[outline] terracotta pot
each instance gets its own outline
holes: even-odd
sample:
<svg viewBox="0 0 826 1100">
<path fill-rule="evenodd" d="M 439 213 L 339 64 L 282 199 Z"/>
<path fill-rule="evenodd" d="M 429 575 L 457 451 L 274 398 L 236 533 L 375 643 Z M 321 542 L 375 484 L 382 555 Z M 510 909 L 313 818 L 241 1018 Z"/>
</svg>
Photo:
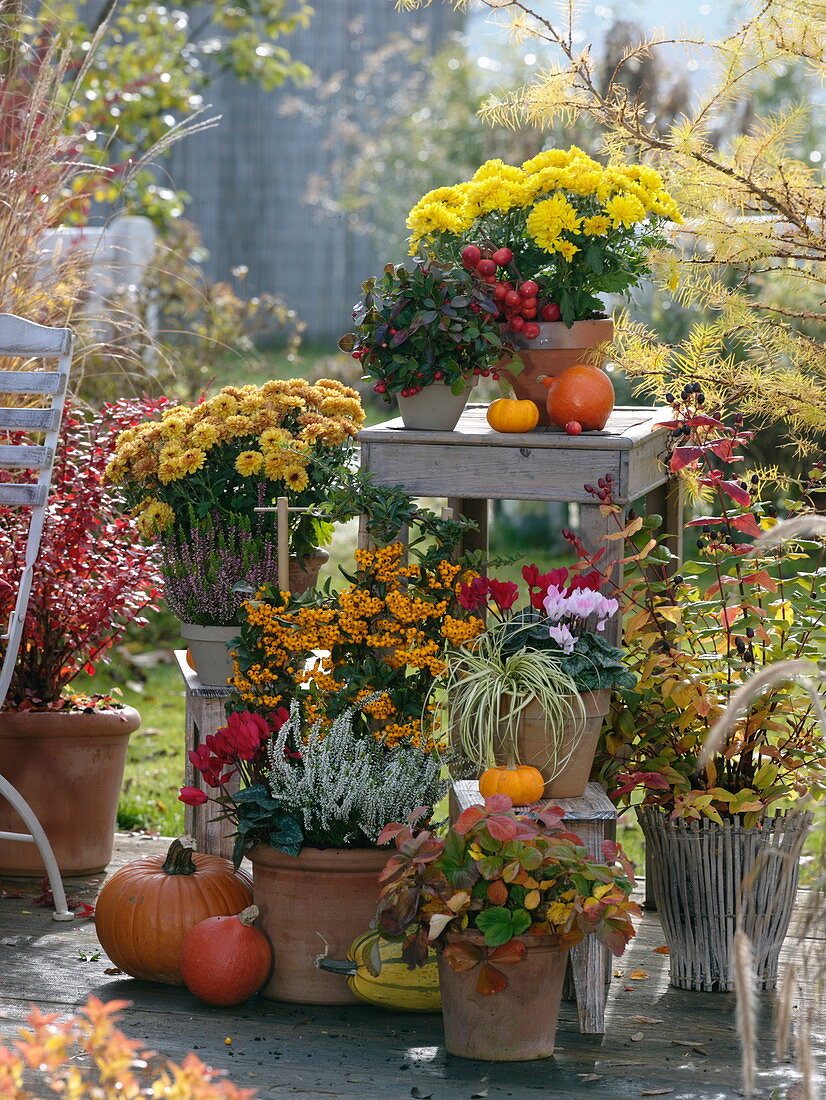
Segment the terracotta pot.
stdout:
<svg viewBox="0 0 826 1100">
<path fill-rule="evenodd" d="M 585 710 L 584 725 L 575 710 L 575 718 L 563 724 L 556 753 L 551 752 L 552 737 L 543 709 L 534 698 L 521 712 L 516 731 L 516 759 L 522 764 L 532 765 L 540 770 L 546 782 L 544 798 L 566 798 L 582 796 L 589 778 L 604 718 L 610 707 L 610 690 L 601 690 L 596 692 L 584 692 L 581 697 Z M 511 748 L 503 737 L 495 747 L 496 764 L 509 764 L 513 755 Z M 556 759 L 566 761 L 559 770 L 555 765 Z M 507 698 L 500 709 L 500 718 L 508 704 Z"/>
<path fill-rule="evenodd" d="M 456 395 L 443 383 L 434 383 L 425 387 L 417 394 L 407 397 L 396 394 L 400 414 L 405 428 L 417 430 L 452 431 L 456 426 L 467 403 L 470 393 L 469 384 L 462 394 Z"/>
<path fill-rule="evenodd" d="M 318 849 L 305 847 L 296 858 L 269 846 L 259 844 L 248 853 L 253 866 L 253 900 L 261 912 L 256 925 L 269 938 L 274 954 L 273 974 L 260 993 L 266 998 L 295 1003 L 322 1004 L 355 1004 L 359 1001 L 339 976 L 317 969 L 316 957 L 325 954 L 332 958 L 344 958 L 355 938 L 364 933 L 375 916 L 378 898 L 378 876 L 390 855 L 386 849 Z"/>
<path fill-rule="evenodd" d="M 44 828 L 63 876 L 84 875 L 103 871 L 111 859 L 118 807 L 129 735 L 140 726 L 140 714 L 134 709 L 126 706 L 121 710 L 0 712 L 0 771 L 30 804 Z M 45 871 L 35 844 L 0 840 L 0 874 L 41 877 Z M 25 832 L 22 821 L 7 802 L 0 797 L 0 831 Z"/>
<path fill-rule="evenodd" d="M 735 989 L 733 966 L 733 940 L 737 918 L 752 944 L 754 977 L 758 989 L 776 988 L 780 952 L 791 920 L 798 881 L 800 852 L 813 820 L 811 812 L 792 810 L 764 818 L 751 828 L 746 828 L 739 818 L 722 822 L 670 819 L 669 814 L 652 807 L 636 807 L 646 846 L 646 887 L 652 894 L 669 950 L 670 984 L 677 988 L 723 993 Z"/>
<path fill-rule="evenodd" d="M 185 639 L 191 658 L 191 662 L 203 686 L 226 687 L 228 681 L 233 674 L 233 663 L 227 643 L 239 634 L 239 625 L 221 626 L 204 626 L 181 621 L 180 628 L 181 636 Z M 300 595 L 316 584 L 320 569 L 329 558 L 328 551 L 317 547 L 301 564 L 295 556 L 289 558 L 289 583 L 291 592 Z"/>
<path fill-rule="evenodd" d="M 550 1057 L 553 1053 L 568 952 L 554 947 L 548 937 L 525 935 L 516 938 L 526 945 L 527 954 L 521 962 L 501 966 L 501 971 L 507 976 L 508 984 L 504 990 L 490 995 L 476 993 L 478 968 L 462 971 L 453 970 L 440 952 L 438 963 L 446 1047 L 449 1053 L 460 1057 L 488 1061 L 525 1061 Z M 481 947 L 484 941 L 479 933 L 470 932 L 462 935 L 448 934 L 447 943 L 463 938 Z"/>
<path fill-rule="evenodd" d="M 546 426 L 550 424 L 546 406 L 547 390 L 539 380 L 542 375 L 555 377 L 568 367 L 584 361 L 585 352 L 613 340 L 614 326 L 610 318 L 576 322 L 570 329 L 562 322 L 540 322 L 540 335 L 533 340 L 527 340 L 519 333 L 507 332 L 507 339 L 519 353 L 525 368 L 516 375 L 507 369 L 512 357 L 505 356 L 494 369 L 511 384 L 516 398 L 533 400 L 539 409 L 539 424 Z"/>
</svg>

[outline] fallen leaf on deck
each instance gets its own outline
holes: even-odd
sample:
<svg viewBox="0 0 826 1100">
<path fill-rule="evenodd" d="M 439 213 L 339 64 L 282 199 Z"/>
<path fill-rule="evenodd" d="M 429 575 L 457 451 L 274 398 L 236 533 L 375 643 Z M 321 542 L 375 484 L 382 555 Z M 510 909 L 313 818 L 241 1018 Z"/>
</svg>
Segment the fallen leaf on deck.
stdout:
<svg viewBox="0 0 826 1100">
<path fill-rule="evenodd" d="M 644 1091 L 640 1094 L 643 1096 L 649 1096 L 669 1094 L 675 1091 L 673 1088 L 662 1088 L 664 1089 L 648 1090 Z"/>
<path fill-rule="evenodd" d="M 663 945 L 653 949 L 654 953 L 665 955 L 670 955 L 670 949 L 667 945 Z"/>
<path fill-rule="evenodd" d="M 641 969 L 637 969 L 632 972 L 627 976 L 629 980 L 643 980 L 648 978 L 649 976 L 647 972 Z"/>
<path fill-rule="evenodd" d="M 583 1083 L 595 1081 L 601 1079 L 601 1075 L 599 1075 L 592 1073 L 586 1074 L 578 1074 L 578 1075 Z"/>
<path fill-rule="evenodd" d="M 633 986 L 625 986 L 624 989 L 626 991 L 632 991 L 636 988 Z"/>
<path fill-rule="evenodd" d="M 615 969 L 613 972 L 613 977 L 623 977 L 624 975 L 624 970 L 619 969 Z"/>
<path fill-rule="evenodd" d="M 642 1040 L 645 1038 L 645 1034 L 640 1031 L 631 1034 L 629 1039 L 633 1042 L 637 1042 Z"/>
<path fill-rule="evenodd" d="M 110 967 L 104 969 L 104 974 L 109 975 L 119 975 L 125 972 L 116 967 Z"/>
<path fill-rule="evenodd" d="M 657 1024 L 663 1021 L 660 1019 L 639 1015 L 633 1015 L 631 1019 L 640 1024 L 650 1025 L 651 1024 Z"/>
<path fill-rule="evenodd" d="M 483 1089 L 476 1092 L 471 1093 L 471 1100 L 480 1100 L 488 1096 L 488 1089 Z"/>
</svg>

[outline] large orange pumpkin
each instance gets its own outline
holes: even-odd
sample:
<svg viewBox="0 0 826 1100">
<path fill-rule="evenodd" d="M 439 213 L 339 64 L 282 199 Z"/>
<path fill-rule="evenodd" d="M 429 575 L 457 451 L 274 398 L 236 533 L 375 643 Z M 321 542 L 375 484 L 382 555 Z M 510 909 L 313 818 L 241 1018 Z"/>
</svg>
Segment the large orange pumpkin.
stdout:
<svg viewBox="0 0 826 1100">
<path fill-rule="evenodd" d="M 229 861 L 217 856 L 194 853 L 194 840 L 183 838 L 172 843 L 167 854 L 143 857 L 120 868 L 105 884 L 96 903 L 95 925 L 98 938 L 107 955 L 118 968 L 136 978 L 176 985 L 184 984 L 180 969 L 181 946 L 188 931 L 206 918 L 237 913 L 250 905 L 252 898 L 251 881 L 246 872 L 235 871 Z"/>
<path fill-rule="evenodd" d="M 545 377 L 542 382 L 548 387 L 547 404 L 548 415 L 552 424 L 563 429 L 570 422 L 578 422 L 584 431 L 603 430 L 614 407 L 614 388 L 608 375 L 597 367 L 584 364 L 577 364 L 567 368 L 557 377 Z"/>
<path fill-rule="evenodd" d="M 480 793 L 484 798 L 496 794 L 503 794 L 510 797 L 515 806 L 531 805 L 541 799 L 544 792 L 545 781 L 539 769 L 529 765 L 510 765 L 493 767 L 482 773 L 479 782 Z"/>
<path fill-rule="evenodd" d="M 189 990 L 207 1004 L 224 1007 L 240 1004 L 263 986 L 269 975 L 272 965 L 272 950 L 266 936 L 253 926 L 260 913 L 256 905 L 244 909 L 238 916 L 215 916 L 200 922 L 185 935 L 181 951 L 180 965 L 184 982 Z"/>
</svg>

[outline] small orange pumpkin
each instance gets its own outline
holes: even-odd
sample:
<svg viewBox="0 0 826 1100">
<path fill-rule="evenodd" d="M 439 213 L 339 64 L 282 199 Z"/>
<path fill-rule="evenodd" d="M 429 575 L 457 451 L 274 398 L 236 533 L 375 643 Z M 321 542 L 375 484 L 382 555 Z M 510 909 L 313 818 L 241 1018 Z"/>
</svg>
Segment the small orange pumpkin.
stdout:
<svg viewBox="0 0 826 1100">
<path fill-rule="evenodd" d="M 533 401 L 508 398 L 500 398 L 491 403 L 487 411 L 486 418 L 489 425 L 496 431 L 502 433 L 519 433 L 532 431 L 537 425 L 539 421 L 539 408 Z"/>
<path fill-rule="evenodd" d="M 119 969 L 136 978 L 176 985 L 184 984 L 180 969 L 180 952 L 184 937 L 191 928 L 210 916 L 236 914 L 252 903 L 251 881 L 245 872 L 234 870 L 231 862 L 217 856 L 194 853 L 194 840 L 186 837 L 173 842 L 166 855 L 147 856 L 133 861 L 121 868 L 105 883 L 96 903 L 95 930 L 105 952 Z"/>
<path fill-rule="evenodd" d="M 215 916 L 199 922 L 185 936 L 181 950 L 180 967 L 184 982 L 188 989 L 206 1004 L 223 1007 L 237 1005 L 246 1000 L 264 985 L 272 967 L 272 949 L 266 936 L 253 925 L 259 914 L 259 908 L 253 904 L 236 916 Z"/>
<path fill-rule="evenodd" d="M 507 765 L 490 768 L 483 772 L 479 780 L 479 788 L 481 796 L 486 797 L 496 794 L 504 794 L 510 797 L 515 806 L 532 805 L 543 797 L 545 781 L 539 769 L 529 765 Z"/>
<path fill-rule="evenodd" d="M 613 409 L 615 396 L 613 386 L 607 374 L 598 368 L 585 364 L 577 364 L 567 368 L 556 377 L 546 377 L 541 380 L 548 390 L 547 409 L 551 423 L 562 430 L 570 421 L 578 422 L 584 431 L 603 430 Z"/>
</svg>

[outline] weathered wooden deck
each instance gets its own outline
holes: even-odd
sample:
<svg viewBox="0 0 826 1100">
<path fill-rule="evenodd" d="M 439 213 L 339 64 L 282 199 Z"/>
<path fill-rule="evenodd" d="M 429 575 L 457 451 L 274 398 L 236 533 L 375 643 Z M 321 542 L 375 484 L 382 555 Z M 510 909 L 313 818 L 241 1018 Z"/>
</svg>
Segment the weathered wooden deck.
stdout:
<svg viewBox="0 0 826 1100">
<path fill-rule="evenodd" d="M 563 1003 L 555 1057 L 547 1061 L 517 1064 L 486 1064 L 448 1057 L 443 1049 L 440 1016 L 389 1013 L 367 1006 L 342 1009 L 283 1005 L 256 998 L 236 1009 L 215 1009 L 204 1006 L 184 989 L 153 985 L 105 973 L 111 964 L 99 951 L 92 921 L 52 922 L 49 911 L 30 904 L 39 891 L 38 883 L 7 880 L 0 884 L 0 1040 L 12 1039 L 30 1004 L 66 1015 L 92 994 L 104 999 L 127 999 L 133 1003 L 120 1022 L 126 1034 L 176 1061 L 192 1048 L 206 1062 L 225 1071 L 239 1087 L 255 1087 L 262 1097 L 312 1097 L 456 1100 L 540 1097 L 544 1100 L 578 1097 L 598 1099 L 663 1095 L 679 1100 L 727 1100 L 742 1095 L 732 995 L 693 994 L 668 988 L 668 957 L 653 950 L 663 943 L 657 916 L 647 913 L 627 954 L 616 966 L 609 996 L 605 1037 L 579 1035 L 574 1004 Z M 784 1099 L 797 1074 L 791 1064 L 775 1064 L 771 1024 L 772 994 L 760 995 L 758 1097 Z M 119 836 L 112 869 L 139 854 L 163 850 L 165 841 Z M 68 879 L 68 893 L 93 901 L 100 883 Z M 826 1028 L 814 1037 L 822 1056 Z M 19 890 L 21 898 L 2 896 L 4 891 Z M 632 980 L 630 975 L 639 969 L 649 976 Z M 786 949 L 800 951 L 790 939 Z"/>
</svg>

